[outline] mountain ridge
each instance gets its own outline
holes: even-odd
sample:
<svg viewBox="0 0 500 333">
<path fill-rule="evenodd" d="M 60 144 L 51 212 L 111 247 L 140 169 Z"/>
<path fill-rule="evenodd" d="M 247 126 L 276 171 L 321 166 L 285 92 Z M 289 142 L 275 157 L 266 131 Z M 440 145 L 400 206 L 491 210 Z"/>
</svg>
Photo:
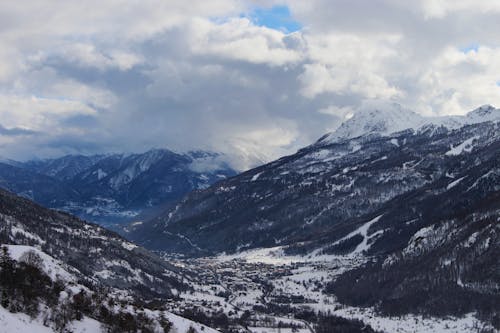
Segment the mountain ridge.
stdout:
<svg viewBox="0 0 500 333">
<path fill-rule="evenodd" d="M 115 233 L 97 225 L 85 222 L 69 214 L 48 209 L 26 199 L 19 197 L 12 193 L 0 189 L 0 243 L 31 246 L 35 246 L 47 254 L 67 264 L 78 277 L 90 283 L 97 282 L 105 286 L 133 291 L 145 297 L 159 295 L 166 297 L 173 297 L 173 289 L 185 288 L 181 282 L 181 272 L 165 261 L 129 242 Z"/>
<path fill-rule="evenodd" d="M 178 249 L 189 249 L 191 243 L 201 249 L 214 250 L 214 244 L 220 246 L 217 251 L 222 251 L 294 243 L 289 237 L 300 242 L 307 240 L 304 235 L 322 234 L 331 227 L 340 228 L 346 223 L 359 223 L 375 216 L 357 217 L 352 214 L 368 214 L 390 199 L 435 184 L 447 191 L 452 189 L 450 177 L 458 184 L 460 178 L 451 171 L 460 160 L 467 159 L 468 155 L 480 157 L 480 153 L 470 153 L 475 149 L 486 149 L 490 164 L 495 161 L 494 146 L 498 139 L 498 110 L 491 107 L 483 107 L 470 112 L 468 117 L 474 120 L 471 124 L 459 117 L 465 125 L 450 129 L 444 126 L 424 126 L 416 130 L 405 130 L 384 136 L 377 133 L 331 142 L 321 140 L 290 155 L 222 182 L 205 190 L 191 193 L 164 215 L 144 224 L 136 231 L 132 231 L 128 236 L 146 246 L 162 250 L 161 236 L 166 232 L 171 235 L 164 242 L 169 248 L 173 244 L 185 244 Z M 145 229 L 149 226 L 156 236 L 148 240 Z M 484 122 L 477 122 L 476 115 L 488 119 Z M 329 217 L 339 222 L 327 223 Z M 442 155 L 446 156 L 445 165 L 441 159 Z M 212 238 L 218 233 L 222 239 Z M 371 203 L 362 203 L 370 197 Z M 365 186 L 373 186 L 373 190 L 368 190 Z M 251 235 L 257 238 L 251 241 Z M 291 214 L 296 217 L 285 217 Z M 291 227 L 299 228 L 300 232 Z M 233 224 L 236 230 L 231 230 Z"/>
<path fill-rule="evenodd" d="M 394 103 L 382 108 L 368 108 L 362 109 L 357 112 L 350 118 L 345 121 L 334 131 L 326 134 L 317 141 L 317 144 L 326 144 L 370 134 L 387 135 L 409 129 L 417 131 L 430 126 L 445 127 L 449 129 L 456 129 L 468 125 L 489 121 L 500 121 L 500 109 L 497 109 L 490 105 L 484 105 L 471 111 L 464 115 L 440 116 L 423 116 L 412 111 L 405 109 L 399 104 Z"/>
<path fill-rule="evenodd" d="M 109 227 L 121 222 L 142 219 L 144 215 L 151 214 L 156 210 L 161 210 L 193 189 L 204 188 L 217 181 L 236 174 L 226 161 L 223 155 L 211 152 L 197 151 L 179 154 L 166 149 L 153 149 L 141 154 L 113 154 L 86 156 L 80 155 L 68 155 L 60 158 L 22 162 L 6 161 L 8 164 L 0 162 L 0 186 L 36 201 L 48 207 L 64 210 L 89 220 L 105 224 Z"/>
</svg>

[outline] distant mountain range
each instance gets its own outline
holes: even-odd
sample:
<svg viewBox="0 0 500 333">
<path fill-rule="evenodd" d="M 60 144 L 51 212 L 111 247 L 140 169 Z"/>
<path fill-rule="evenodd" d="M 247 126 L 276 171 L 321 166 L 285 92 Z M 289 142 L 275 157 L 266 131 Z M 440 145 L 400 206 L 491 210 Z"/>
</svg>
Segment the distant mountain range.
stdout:
<svg viewBox="0 0 500 333">
<path fill-rule="evenodd" d="M 63 210 L 83 218 L 109 226 L 115 223 L 120 223 L 143 218 L 149 214 L 153 214 L 164 209 L 191 191 L 204 188 L 237 173 L 224 160 L 224 156 L 213 152 L 197 151 L 181 154 L 163 149 L 155 149 L 142 154 L 117 154 L 86 156 L 70 155 L 55 159 L 39 160 L 24 162 L 5 160 L 0 161 L 0 186 L 48 207 Z"/>
</svg>

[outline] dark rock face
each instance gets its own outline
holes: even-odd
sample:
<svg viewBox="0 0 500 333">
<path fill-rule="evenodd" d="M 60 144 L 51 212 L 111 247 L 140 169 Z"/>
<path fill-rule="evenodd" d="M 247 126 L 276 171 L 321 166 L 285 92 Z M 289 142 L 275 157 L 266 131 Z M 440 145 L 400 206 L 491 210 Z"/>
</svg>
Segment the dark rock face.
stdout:
<svg viewBox="0 0 500 333">
<path fill-rule="evenodd" d="M 150 211 L 160 210 L 181 198 L 192 190 L 205 188 L 212 184 L 237 173 L 223 162 L 220 155 L 201 151 L 184 154 L 179 154 L 166 150 L 152 150 L 143 154 L 123 155 L 67 156 L 58 159 L 20 163 L 0 163 L 0 186 L 37 202 L 45 206 L 66 211 L 92 221 L 98 222 L 108 226 L 112 223 L 140 219 Z"/>
</svg>

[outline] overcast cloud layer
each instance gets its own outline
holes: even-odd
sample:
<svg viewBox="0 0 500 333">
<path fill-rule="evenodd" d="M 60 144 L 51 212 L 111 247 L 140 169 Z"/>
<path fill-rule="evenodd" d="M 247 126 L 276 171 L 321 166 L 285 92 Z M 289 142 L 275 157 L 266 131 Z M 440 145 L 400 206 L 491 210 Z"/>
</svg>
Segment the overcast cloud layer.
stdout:
<svg viewBox="0 0 500 333">
<path fill-rule="evenodd" d="M 0 155 L 16 159 L 52 157 L 70 153 L 131 152 L 163 147 L 181 151 L 191 149 L 207 149 L 229 153 L 239 168 L 246 168 L 258 158 L 267 160 L 289 153 L 312 142 L 337 126 L 344 117 L 371 99 L 394 101 L 425 115 L 462 114 L 482 104 L 500 105 L 500 0 L 433 0 L 413 1 L 387 0 L 324 0 L 254 1 L 210 0 L 107 1 L 87 0 L 83 1 L 3 1 L 0 5 Z M 267 27 L 253 14 L 271 11 L 276 6 L 287 8 L 298 31 Z"/>
</svg>

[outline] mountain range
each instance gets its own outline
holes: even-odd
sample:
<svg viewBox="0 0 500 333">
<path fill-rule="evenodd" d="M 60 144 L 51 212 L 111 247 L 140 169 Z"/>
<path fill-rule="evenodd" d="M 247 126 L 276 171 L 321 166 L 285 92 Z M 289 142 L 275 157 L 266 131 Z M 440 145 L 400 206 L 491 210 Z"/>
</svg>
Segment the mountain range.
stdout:
<svg viewBox="0 0 500 333">
<path fill-rule="evenodd" d="M 144 154 L 122 155 L 70 156 L 54 160 L 21 162 L 5 161 L 0 164 L 0 184 L 25 198 L 0 190 L 0 243 L 16 246 L 27 246 L 54 260 L 80 284 L 109 289 L 135 302 L 133 315 L 143 316 L 140 303 L 159 304 L 165 308 L 212 327 L 244 331 L 288 317 L 274 327 L 300 328 L 310 332 L 327 325 L 356 327 L 352 332 L 373 332 L 365 323 L 329 317 L 331 311 L 350 316 L 355 309 L 374 309 L 365 319 L 386 331 L 388 319 L 409 316 L 466 318 L 471 314 L 491 332 L 500 328 L 500 265 L 498 258 L 500 245 L 500 110 L 490 106 L 483 106 L 463 116 L 423 117 L 395 105 L 390 108 L 365 110 L 356 113 L 333 132 L 295 153 L 237 175 L 218 154 L 199 152 L 180 154 L 165 150 L 153 150 Z M 109 223 L 118 217 L 128 222 L 122 236 L 63 212 L 47 209 L 26 199 Z M 88 310 L 88 315 L 103 321 L 102 315 Z M 424 325 L 413 331 L 434 331 Z M 371 319 L 382 315 L 385 325 Z M 160 320 L 159 314 L 148 310 L 156 319 Z M 255 263 L 259 253 L 265 258 Z M 459 327 L 474 327 L 473 322 Z M 156 216 L 146 219 L 147 212 Z"/>
<path fill-rule="evenodd" d="M 193 192 L 164 214 L 138 227 L 129 235 L 132 239 L 152 249 L 206 254 L 210 253 L 231 252 L 259 247 L 290 246 L 310 251 L 317 249 L 330 253 L 350 239 L 352 250 L 360 251 L 359 245 L 371 253 L 383 253 L 403 248 L 415 232 L 457 212 L 467 203 L 466 207 L 498 191 L 500 133 L 499 129 L 500 111 L 487 105 L 464 116 L 426 118 L 396 109 L 371 110 L 357 114 L 339 127 L 335 132 L 324 136 L 315 143 L 291 155 L 220 182 L 207 189 Z M 377 222 L 369 229 L 369 234 L 362 237 L 358 230 L 376 218 Z M 436 203 L 444 203 L 442 209 L 435 211 Z"/>
<path fill-rule="evenodd" d="M 113 154 L 88 156 L 70 155 L 55 159 L 39 160 L 19 162 L 7 160 L 0 161 L 0 186 L 48 207 L 66 211 L 85 219 L 109 226 L 119 222 L 141 219 L 146 215 L 162 209 L 179 199 L 192 190 L 205 188 L 213 183 L 236 173 L 224 160 L 224 155 L 202 151 L 197 151 L 180 154 L 164 149 L 156 149 L 140 154 Z"/>
<path fill-rule="evenodd" d="M 415 115 L 407 115 L 403 119 L 398 110 L 373 110 L 355 115 L 333 132 L 294 154 L 220 182 L 204 190 L 192 192 L 166 213 L 133 229 L 127 237 L 148 248 L 168 252 L 179 252 L 192 257 L 242 252 L 258 248 L 272 248 L 289 256 L 345 258 L 362 258 L 363 264 L 334 278 L 324 291 L 336 296 L 342 303 L 362 307 L 371 306 L 388 315 L 419 313 L 430 315 L 464 315 L 474 310 L 485 318 L 499 320 L 498 305 L 500 301 L 500 264 L 497 257 L 500 246 L 500 110 L 486 105 L 462 117 L 425 118 Z"/>
</svg>

